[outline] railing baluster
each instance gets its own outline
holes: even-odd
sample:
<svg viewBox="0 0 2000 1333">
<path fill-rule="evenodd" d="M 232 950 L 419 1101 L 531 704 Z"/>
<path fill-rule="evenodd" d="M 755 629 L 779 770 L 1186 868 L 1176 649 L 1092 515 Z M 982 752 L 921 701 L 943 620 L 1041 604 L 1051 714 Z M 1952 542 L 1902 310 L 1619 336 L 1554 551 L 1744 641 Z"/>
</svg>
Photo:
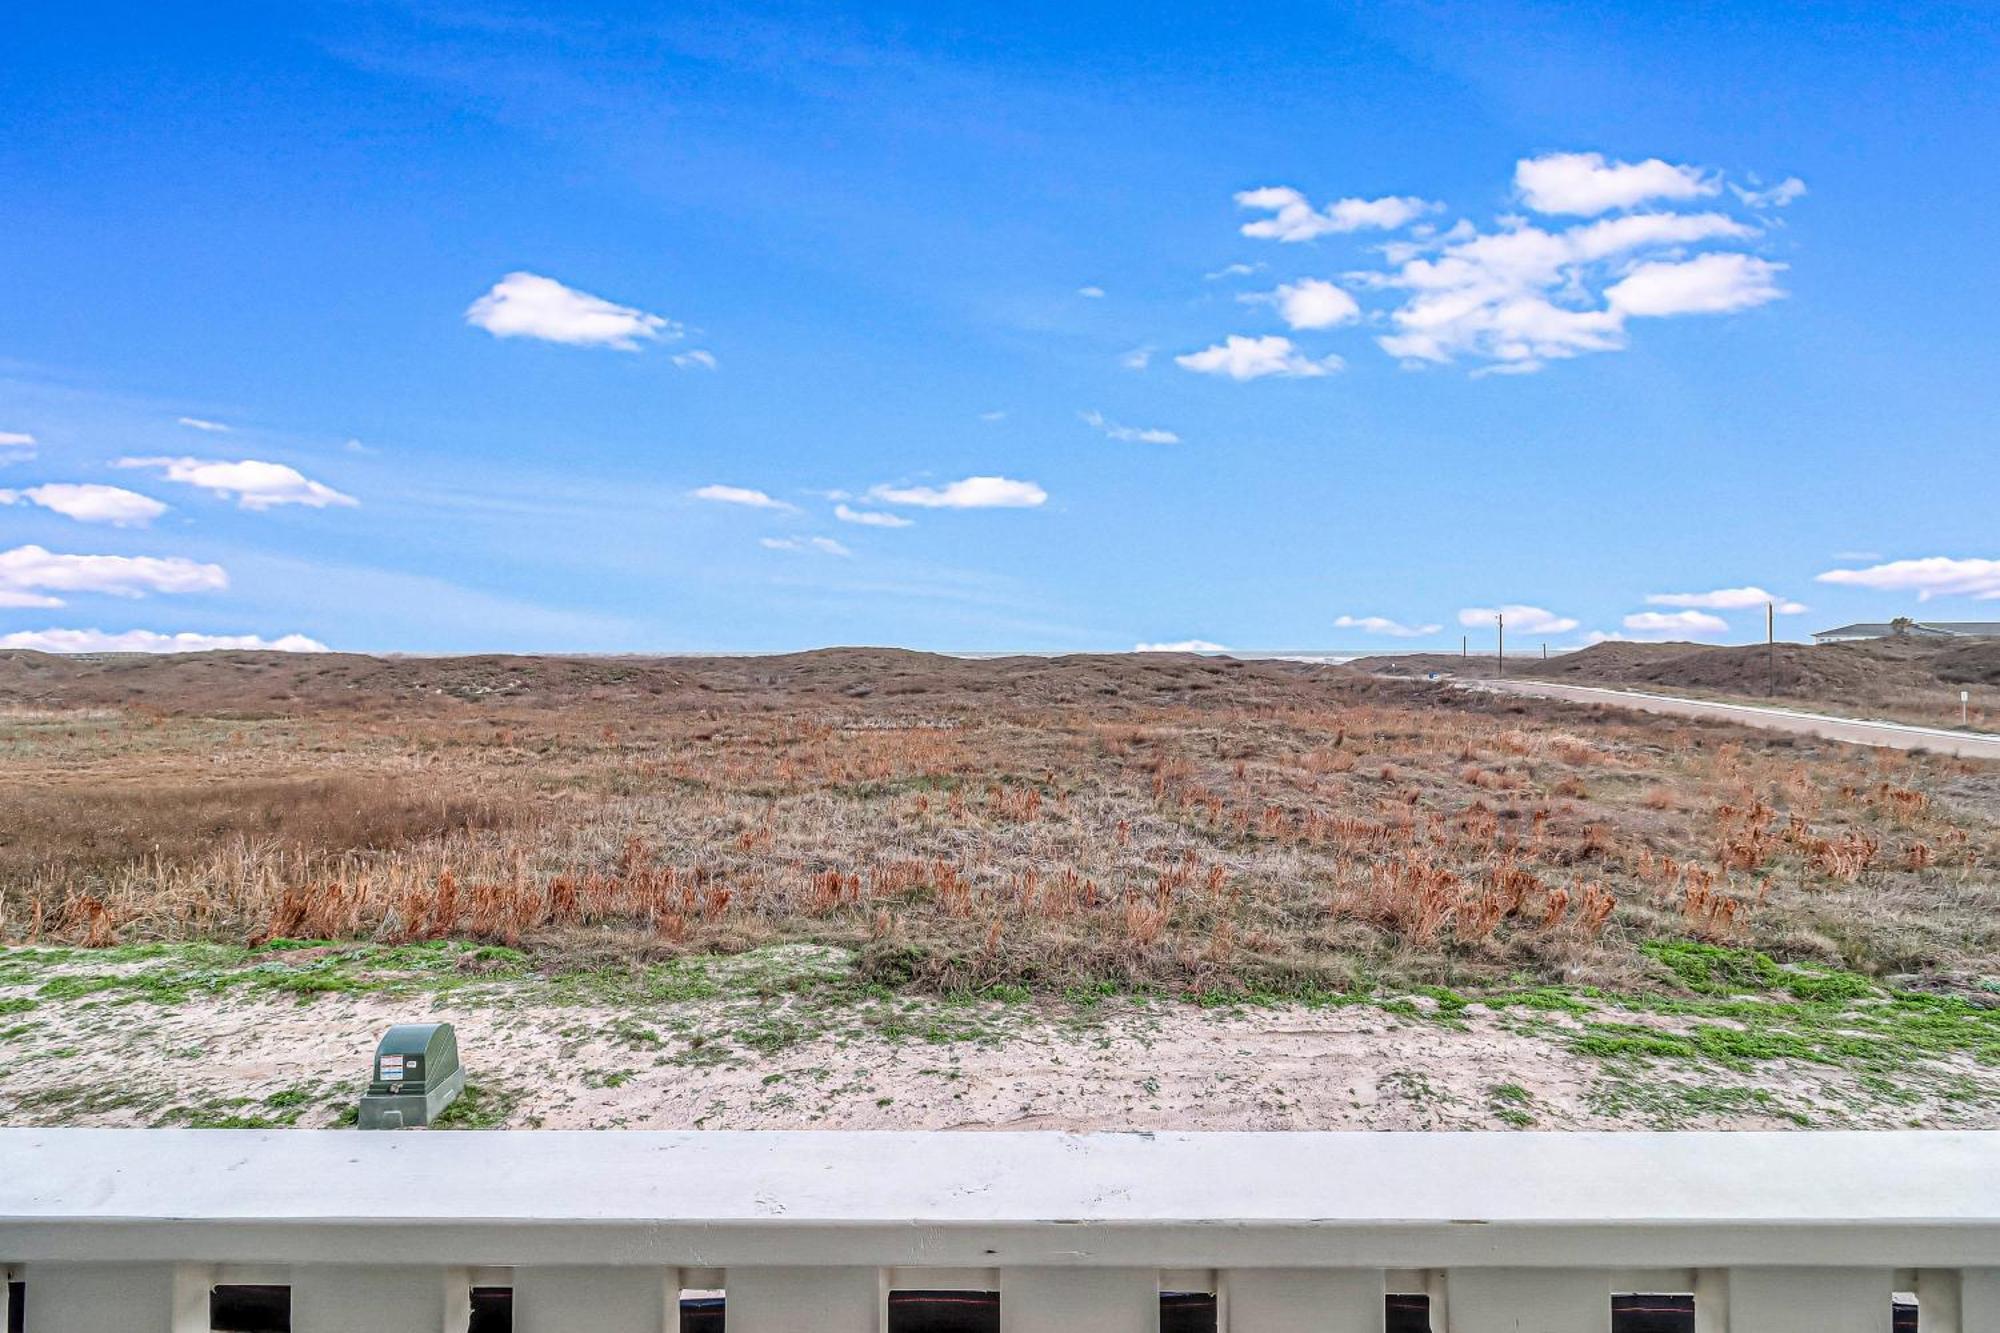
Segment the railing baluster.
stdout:
<svg viewBox="0 0 2000 1333">
<path fill-rule="evenodd" d="M 1962 1333 L 2000 1333 L 2000 1268 L 1969 1268 L 1960 1271 L 1959 1296 Z"/>
<path fill-rule="evenodd" d="M 84 1263 L 30 1264 L 25 1275 L 33 1295 L 26 1303 L 26 1329 L 30 1333 L 208 1333 L 206 1265 Z"/>
<path fill-rule="evenodd" d="M 1158 1273 L 1155 1269 L 1095 1267 L 1001 1269 L 1000 1333 L 1139 1333 L 1158 1333 L 1160 1323 Z"/>
<path fill-rule="evenodd" d="M 513 1274 L 513 1333 L 678 1333 L 680 1278 L 677 1269 L 637 1266 L 555 1266 L 517 1268 Z"/>
<path fill-rule="evenodd" d="M 376 1266 L 319 1264 L 297 1266 L 291 1274 L 291 1333 L 443 1333 L 454 1326 L 449 1292 L 452 1285 L 451 1271 L 431 1266 Z M 466 1316 L 460 1312 L 455 1327 L 463 1329 Z M 208 1328 L 205 1316 L 200 1328 Z"/>
<path fill-rule="evenodd" d="M 1498 1268 L 1452 1268 L 1446 1274 L 1449 1299 L 1447 1328 L 1439 1328 L 1434 1318 L 1433 1333 L 1609 1333 L 1611 1318 L 1610 1279 L 1605 1270 Z"/>
<path fill-rule="evenodd" d="M 842 1267 L 731 1267 L 726 1274 L 726 1327 L 732 1333 L 881 1333 L 886 1321 L 886 1274 L 880 1269 Z"/>
<path fill-rule="evenodd" d="M 1381 1270 L 1317 1269 L 1227 1269 L 1220 1280 L 1228 1314 L 1228 1333 L 1382 1333 L 1385 1325 L 1385 1282 Z"/>
<path fill-rule="evenodd" d="M 1729 1270 L 1729 1320 L 1732 1333 L 1883 1333 L 1891 1320 L 1892 1274 L 1889 1269 L 1805 1267 L 1753 1267 Z"/>
</svg>

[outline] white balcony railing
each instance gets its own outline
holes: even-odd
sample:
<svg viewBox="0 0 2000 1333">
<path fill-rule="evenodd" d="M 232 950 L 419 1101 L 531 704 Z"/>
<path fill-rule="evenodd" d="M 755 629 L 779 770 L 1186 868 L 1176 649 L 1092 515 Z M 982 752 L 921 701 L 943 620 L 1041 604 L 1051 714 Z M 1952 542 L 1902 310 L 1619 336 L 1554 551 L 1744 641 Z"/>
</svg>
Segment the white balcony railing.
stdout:
<svg viewBox="0 0 2000 1333">
<path fill-rule="evenodd" d="M 294 1333 L 464 1333 L 474 1287 L 508 1287 L 518 1333 L 658 1333 L 676 1328 L 682 1290 L 724 1291 L 728 1333 L 881 1333 L 892 1324 L 890 1292 L 904 1289 L 997 1291 L 1002 1333 L 1157 1333 L 1162 1289 L 1216 1292 L 1216 1327 L 1229 1333 L 1381 1333 L 1387 1293 L 1424 1293 L 1434 1333 L 1607 1333 L 1614 1292 L 1693 1293 L 1699 1333 L 1887 1333 L 1893 1292 L 1914 1294 L 1922 1333 L 2000 1333 L 2000 1135 L 1982 1133 L 1474 1134 L 403 1133 L 0 1129 L 0 1263 L 24 1297 L 27 1333 L 193 1333 L 210 1328 L 210 1290 L 220 1283 L 287 1286 Z"/>
</svg>

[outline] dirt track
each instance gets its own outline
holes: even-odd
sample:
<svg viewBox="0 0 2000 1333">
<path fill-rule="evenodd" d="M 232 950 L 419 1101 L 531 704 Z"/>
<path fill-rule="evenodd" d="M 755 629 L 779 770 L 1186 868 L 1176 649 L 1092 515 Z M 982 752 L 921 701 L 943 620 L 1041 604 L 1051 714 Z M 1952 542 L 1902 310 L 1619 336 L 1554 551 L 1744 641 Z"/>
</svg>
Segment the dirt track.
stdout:
<svg viewBox="0 0 2000 1333">
<path fill-rule="evenodd" d="M 1620 689 L 1515 680 L 1479 680 L 1465 682 L 1466 686 L 1534 697 L 1603 704 L 1655 713 L 1722 720 L 1768 730 L 1784 731 L 1863 745 L 1906 750 L 1924 750 L 1967 758 L 2000 760 L 2000 739 L 1886 722 L 1863 721 L 1787 710 L 1692 699 Z"/>
</svg>

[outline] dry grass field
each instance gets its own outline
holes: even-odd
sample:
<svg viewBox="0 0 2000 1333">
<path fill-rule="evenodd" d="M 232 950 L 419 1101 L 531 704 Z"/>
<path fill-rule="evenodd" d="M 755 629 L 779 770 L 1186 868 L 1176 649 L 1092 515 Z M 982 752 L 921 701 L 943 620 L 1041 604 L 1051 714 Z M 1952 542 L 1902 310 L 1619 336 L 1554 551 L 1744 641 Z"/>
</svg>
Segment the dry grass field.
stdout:
<svg viewBox="0 0 2000 1333">
<path fill-rule="evenodd" d="M 1891 1006 L 1897 1041 L 1923 1043 L 1984 1106 L 2000 1053 L 2000 773 L 1974 763 L 1464 692 L 1334 668 L 1165 656 L 971 662 L 872 649 L 764 659 L 387 659 L 231 654 L 157 660 L 0 657 L 0 939 L 13 944 L 16 993 L 33 1005 L 32 961 L 78 967 L 77 946 L 114 956 L 154 942 L 211 941 L 252 958 L 308 941 L 391 950 L 446 944 L 458 975 L 625 975 L 794 945 L 836 950 L 867 994 L 951 999 L 1142 996 L 1214 1004 L 1317 1005 L 1400 993 L 1458 1013 L 1473 999 L 1561 1010 L 1571 997 L 1650 997 L 1650 1013 L 1600 1054 L 1645 1056 L 1648 1027 L 1751 992 L 1772 1007 L 1720 1025 L 1740 1029 L 1812 1004 Z"/>
</svg>

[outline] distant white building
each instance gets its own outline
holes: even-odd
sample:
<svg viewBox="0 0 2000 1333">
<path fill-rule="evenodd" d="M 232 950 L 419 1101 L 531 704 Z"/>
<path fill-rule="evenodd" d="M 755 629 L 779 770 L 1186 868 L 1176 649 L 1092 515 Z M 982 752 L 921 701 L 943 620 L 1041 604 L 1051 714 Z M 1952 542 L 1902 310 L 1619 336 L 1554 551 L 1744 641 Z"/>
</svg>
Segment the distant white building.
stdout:
<svg viewBox="0 0 2000 1333">
<path fill-rule="evenodd" d="M 1858 623 L 1814 633 L 1814 642 L 1821 644 L 1902 637 L 1930 641 L 1940 641 L 1964 639 L 2000 639 L 2000 622 L 1921 622 L 1905 619 L 1892 622 L 1880 623 Z"/>
</svg>

